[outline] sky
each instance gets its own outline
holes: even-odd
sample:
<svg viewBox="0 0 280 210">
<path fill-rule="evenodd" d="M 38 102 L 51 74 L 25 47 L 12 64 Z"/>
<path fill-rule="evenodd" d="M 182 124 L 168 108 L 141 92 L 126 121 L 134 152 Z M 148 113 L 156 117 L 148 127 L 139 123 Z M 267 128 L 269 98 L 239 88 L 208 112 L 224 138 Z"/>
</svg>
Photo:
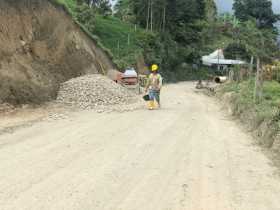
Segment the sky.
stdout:
<svg viewBox="0 0 280 210">
<path fill-rule="evenodd" d="M 110 0 L 111 4 L 114 5 L 117 1 L 118 0 Z"/>
<path fill-rule="evenodd" d="M 218 7 L 219 12 L 223 13 L 224 12 L 231 12 L 232 10 L 232 8 L 233 0 L 215 0 Z M 273 6 L 273 8 L 276 13 L 280 13 L 280 0 L 272 0 Z"/>
</svg>

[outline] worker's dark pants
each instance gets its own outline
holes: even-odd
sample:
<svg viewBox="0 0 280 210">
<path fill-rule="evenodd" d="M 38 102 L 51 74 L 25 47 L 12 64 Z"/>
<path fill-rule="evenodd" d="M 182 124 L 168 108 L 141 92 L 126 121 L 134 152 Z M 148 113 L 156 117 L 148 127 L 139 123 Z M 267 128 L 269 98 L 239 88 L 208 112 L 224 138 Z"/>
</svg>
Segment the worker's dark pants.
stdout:
<svg viewBox="0 0 280 210">
<path fill-rule="evenodd" d="M 149 93 L 150 100 L 152 101 L 156 100 L 159 105 L 160 103 L 160 91 L 158 90 L 150 90 Z"/>
</svg>

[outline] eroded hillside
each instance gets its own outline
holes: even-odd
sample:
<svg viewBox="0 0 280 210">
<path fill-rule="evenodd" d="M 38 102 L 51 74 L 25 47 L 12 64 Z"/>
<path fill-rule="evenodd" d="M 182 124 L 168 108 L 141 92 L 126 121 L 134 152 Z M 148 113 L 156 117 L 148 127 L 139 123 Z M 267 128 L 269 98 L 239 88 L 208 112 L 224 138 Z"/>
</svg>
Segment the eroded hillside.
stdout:
<svg viewBox="0 0 280 210">
<path fill-rule="evenodd" d="M 107 55 L 101 49 L 97 48 L 95 43 L 87 36 L 64 10 L 45 0 L 0 0 L 0 102 L 7 102 L 15 104 L 24 103 L 40 103 L 55 98 L 60 83 L 72 78 L 89 73 L 100 73 L 114 67 Z"/>
</svg>

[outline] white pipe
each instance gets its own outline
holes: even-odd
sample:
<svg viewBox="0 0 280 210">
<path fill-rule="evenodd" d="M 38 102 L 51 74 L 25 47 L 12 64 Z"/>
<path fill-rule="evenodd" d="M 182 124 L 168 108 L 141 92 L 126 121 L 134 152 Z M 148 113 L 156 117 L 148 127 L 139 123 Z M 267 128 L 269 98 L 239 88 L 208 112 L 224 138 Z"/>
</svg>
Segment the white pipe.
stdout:
<svg viewBox="0 0 280 210">
<path fill-rule="evenodd" d="M 219 77 L 215 77 L 214 80 L 215 82 L 221 84 L 221 83 L 225 83 L 228 79 L 228 77 L 224 76 L 217 76 Z"/>
</svg>

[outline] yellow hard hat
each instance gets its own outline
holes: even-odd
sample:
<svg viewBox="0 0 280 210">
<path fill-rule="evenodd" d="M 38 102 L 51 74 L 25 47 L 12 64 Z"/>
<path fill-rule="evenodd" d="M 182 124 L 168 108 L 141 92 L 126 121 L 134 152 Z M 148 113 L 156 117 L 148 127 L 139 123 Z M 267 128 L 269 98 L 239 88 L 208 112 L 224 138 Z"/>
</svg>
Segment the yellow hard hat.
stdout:
<svg viewBox="0 0 280 210">
<path fill-rule="evenodd" d="M 156 64 L 153 64 L 151 68 L 152 71 L 157 71 L 159 68 L 160 67 Z"/>
</svg>

